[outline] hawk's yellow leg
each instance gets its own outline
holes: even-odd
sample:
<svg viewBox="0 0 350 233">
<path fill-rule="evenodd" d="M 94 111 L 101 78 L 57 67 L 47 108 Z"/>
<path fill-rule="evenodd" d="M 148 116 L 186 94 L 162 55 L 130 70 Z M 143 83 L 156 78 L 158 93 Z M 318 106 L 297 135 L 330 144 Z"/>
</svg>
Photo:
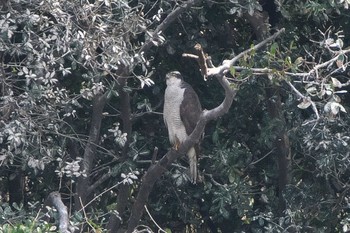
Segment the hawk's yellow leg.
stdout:
<svg viewBox="0 0 350 233">
<path fill-rule="evenodd" d="M 175 150 L 177 151 L 179 149 L 180 143 L 179 138 L 178 140 L 177 136 L 175 136 L 175 144 L 173 145 Z"/>
</svg>

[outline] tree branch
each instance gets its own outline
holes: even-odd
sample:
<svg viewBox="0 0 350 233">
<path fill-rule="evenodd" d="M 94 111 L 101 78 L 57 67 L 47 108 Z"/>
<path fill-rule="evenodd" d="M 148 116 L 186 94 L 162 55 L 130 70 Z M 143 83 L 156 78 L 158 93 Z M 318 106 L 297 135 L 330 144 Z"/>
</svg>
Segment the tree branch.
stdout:
<svg viewBox="0 0 350 233">
<path fill-rule="evenodd" d="M 61 199 L 61 196 L 59 192 L 51 192 L 45 202 L 45 206 L 52 206 L 56 208 L 58 212 L 59 218 L 58 223 L 59 221 L 59 232 L 65 233 L 69 233 L 71 232 L 69 229 L 70 225 L 69 222 L 69 218 L 67 208 L 63 203 Z"/>
<path fill-rule="evenodd" d="M 290 81 L 288 81 L 286 82 L 297 95 L 299 98 L 303 99 L 303 101 L 309 102 L 311 105 L 313 110 L 316 115 L 316 119 L 318 120 L 320 118 L 315 102 L 310 99 L 312 98 L 304 96 L 301 92 L 298 91 Z"/>
<path fill-rule="evenodd" d="M 279 35 L 285 31 L 285 29 L 283 28 L 279 30 L 276 33 L 264 40 L 259 43 L 251 48 L 242 52 L 233 58 L 233 59 L 226 61 L 221 66 L 213 68 L 209 68 L 208 72 L 208 76 L 211 76 L 222 75 L 241 58 L 245 55 L 249 53 L 254 50 L 257 50 L 264 46 L 269 42 L 273 40 L 279 36 Z"/>
<path fill-rule="evenodd" d="M 149 40 L 144 43 L 139 52 L 140 53 L 148 51 L 154 44 L 152 38 L 156 38 L 159 33 L 163 32 L 170 26 L 172 22 L 178 18 L 182 13 L 186 11 L 191 7 L 197 3 L 201 1 L 199 0 L 190 0 L 186 2 L 179 6 L 166 17 L 161 24 L 159 24 L 152 34 L 152 35 Z"/>
<path fill-rule="evenodd" d="M 80 210 L 82 207 L 79 203 L 85 204 L 89 195 L 90 195 L 93 190 L 91 188 L 89 189 L 90 184 L 89 177 L 93 166 L 93 162 L 95 158 L 96 150 L 98 144 L 101 126 L 103 115 L 103 110 L 108 100 L 107 95 L 103 94 L 104 95 L 98 95 L 93 98 L 93 109 L 91 122 L 89 136 L 88 141 L 85 148 L 81 167 L 81 171 L 85 172 L 86 176 L 80 176 L 77 183 L 77 193 L 75 201 L 76 206 L 76 210 Z M 81 199 L 81 201 L 78 200 Z"/>
<path fill-rule="evenodd" d="M 124 90 L 124 87 L 127 86 L 127 80 L 126 78 L 119 81 L 118 89 L 120 94 L 120 108 L 122 124 L 122 129 L 124 133 L 127 133 L 127 139 L 122 151 L 121 159 L 124 161 L 127 160 L 130 142 L 132 131 L 132 116 L 130 102 L 130 94 Z M 125 211 L 128 202 L 129 194 L 129 189 L 130 189 L 128 184 L 121 184 L 118 189 L 117 204 L 116 209 L 117 213 L 121 213 Z M 121 218 L 115 215 L 111 215 L 107 227 L 108 232 L 115 232 L 120 226 L 121 222 Z"/>
<path fill-rule="evenodd" d="M 196 47 L 194 47 L 198 56 L 197 61 L 199 64 L 200 69 L 201 73 L 204 78 L 205 81 L 207 81 L 207 75 L 208 71 L 207 60 L 204 53 L 202 46 L 199 43 L 194 46 Z"/>
<path fill-rule="evenodd" d="M 104 174 L 96 181 L 87 188 L 87 193 L 91 193 L 104 182 L 109 179 L 112 175 L 112 173 L 108 172 L 110 173 L 106 173 Z"/>
</svg>

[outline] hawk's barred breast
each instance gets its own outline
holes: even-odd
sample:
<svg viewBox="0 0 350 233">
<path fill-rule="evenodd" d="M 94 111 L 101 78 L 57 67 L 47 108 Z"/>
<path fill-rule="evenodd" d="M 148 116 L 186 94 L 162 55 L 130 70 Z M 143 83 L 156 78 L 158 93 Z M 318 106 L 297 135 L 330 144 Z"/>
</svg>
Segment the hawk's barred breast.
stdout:
<svg viewBox="0 0 350 233">
<path fill-rule="evenodd" d="M 178 138 L 179 142 L 183 142 L 187 137 L 186 130 L 181 120 L 180 113 L 180 106 L 183 100 L 184 93 L 185 89 L 180 87 L 171 85 L 166 88 L 165 93 L 165 97 L 168 101 L 167 100 L 164 104 L 164 119 L 167 126 L 168 127 L 169 139 L 172 144 L 175 144 L 175 136 Z"/>
</svg>

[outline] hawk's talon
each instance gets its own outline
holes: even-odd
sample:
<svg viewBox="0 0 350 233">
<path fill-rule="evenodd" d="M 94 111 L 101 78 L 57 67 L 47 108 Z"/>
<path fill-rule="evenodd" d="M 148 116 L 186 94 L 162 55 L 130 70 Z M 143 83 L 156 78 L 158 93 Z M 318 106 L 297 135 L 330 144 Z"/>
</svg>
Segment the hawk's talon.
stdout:
<svg viewBox="0 0 350 233">
<path fill-rule="evenodd" d="M 180 143 L 179 139 L 175 136 L 175 143 L 173 149 L 174 147 L 174 150 L 178 151 L 179 147 L 180 147 Z"/>
</svg>

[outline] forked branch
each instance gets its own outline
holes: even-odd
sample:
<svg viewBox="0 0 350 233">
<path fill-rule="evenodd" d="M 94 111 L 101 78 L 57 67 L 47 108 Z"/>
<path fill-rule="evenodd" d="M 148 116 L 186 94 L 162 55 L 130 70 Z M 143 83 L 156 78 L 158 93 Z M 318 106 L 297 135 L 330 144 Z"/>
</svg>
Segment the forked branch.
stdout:
<svg viewBox="0 0 350 233">
<path fill-rule="evenodd" d="M 262 41 L 249 49 L 246 50 L 242 52 L 233 58 L 233 59 L 225 61 L 222 65 L 219 66 L 214 68 L 210 68 L 207 75 L 210 76 L 216 76 L 221 75 L 221 76 L 229 70 L 231 66 L 232 66 L 240 59 L 247 54 L 251 53 L 253 51 L 258 50 L 263 47 L 269 42 L 272 41 L 285 31 L 285 29 L 283 28 L 279 30 L 271 36 Z"/>
<path fill-rule="evenodd" d="M 225 114 L 229 109 L 232 104 L 234 96 L 236 95 L 237 90 L 233 89 L 224 74 L 225 70 L 229 69 L 226 63 L 216 68 L 212 66 L 204 54 L 201 47 L 197 47 L 197 56 L 190 56 L 198 60 L 202 75 L 205 77 L 210 76 L 215 76 L 225 90 L 225 97 L 221 104 L 215 108 L 210 110 L 204 110 L 201 115 L 196 127 L 189 137 L 182 143 L 177 151 L 171 149 L 156 163 L 151 165 L 142 178 L 142 182 L 138 193 L 131 211 L 131 215 L 128 221 L 127 233 L 132 233 L 137 226 L 140 219 L 143 213 L 145 204 L 147 203 L 149 195 L 152 190 L 155 183 L 173 162 L 177 159 L 186 154 L 186 153 L 200 138 L 208 121 L 213 120 Z M 249 53 L 253 49 L 260 49 L 262 46 L 278 36 L 283 30 L 281 30 L 273 36 L 255 46 L 251 49 L 247 50 L 231 60 L 230 64 L 232 64 L 245 54 Z"/>
</svg>

